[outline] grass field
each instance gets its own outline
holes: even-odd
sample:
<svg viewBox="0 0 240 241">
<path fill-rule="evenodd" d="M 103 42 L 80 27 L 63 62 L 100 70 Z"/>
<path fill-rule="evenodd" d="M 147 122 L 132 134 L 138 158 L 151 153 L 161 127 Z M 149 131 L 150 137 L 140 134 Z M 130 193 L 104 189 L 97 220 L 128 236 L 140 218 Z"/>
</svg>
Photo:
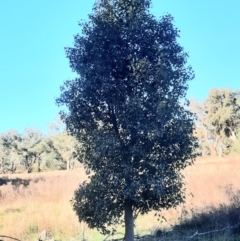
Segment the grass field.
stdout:
<svg viewBox="0 0 240 241">
<path fill-rule="evenodd" d="M 36 240 L 39 233 L 43 230 L 47 230 L 52 233 L 56 240 L 103 240 L 104 238 L 95 230 L 89 230 L 86 224 L 80 223 L 72 209 L 70 201 L 74 191 L 82 181 L 87 179 L 83 169 L 79 168 L 71 171 L 58 171 L 43 173 L 1 175 L 0 180 L 8 180 L 4 183 L 0 183 L 0 235 L 8 235 L 23 240 Z M 176 224 L 184 217 L 191 213 L 192 208 L 202 209 L 207 206 L 212 205 L 216 206 L 221 203 L 228 202 L 228 197 L 225 191 L 226 185 L 232 185 L 233 190 L 240 190 L 240 157 L 238 157 L 209 159 L 199 158 L 193 166 L 189 166 L 184 172 L 186 183 L 186 203 L 175 210 L 162 211 L 161 213 L 168 221 L 158 222 L 153 213 L 137 218 L 135 232 L 140 235 L 150 233 L 155 229 L 161 227 L 169 227 Z M 121 233 L 122 229 L 120 226 L 119 230 Z"/>
</svg>

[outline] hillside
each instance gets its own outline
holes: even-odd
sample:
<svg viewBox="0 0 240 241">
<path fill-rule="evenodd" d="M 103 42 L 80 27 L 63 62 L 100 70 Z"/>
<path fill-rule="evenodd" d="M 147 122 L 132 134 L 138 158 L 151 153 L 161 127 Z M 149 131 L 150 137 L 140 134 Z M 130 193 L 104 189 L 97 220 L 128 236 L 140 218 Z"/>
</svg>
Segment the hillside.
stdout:
<svg viewBox="0 0 240 241">
<path fill-rule="evenodd" d="M 72 210 L 70 201 L 74 191 L 83 180 L 87 180 L 83 168 L 80 168 L 68 171 L 58 171 L 42 173 L 19 174 L 5 175 L 0 175 L 0 234 L 15 237 L 21 240 L 35 240 L 40 232 L 45 229 L 51 232 L 57 240 L 69 240 L 73 238 L 80 240 L 103 240 L 104 238 L 95 230 L 89 230 L 85 224 L 79 223 L 76 216 Z M 225 191 L 227 185 L 232 185 L 233 190 L 240 190 L 240 159 L 236 157 L 230 158 L 199 158 L 193 166 L 189 166 L 184 172 L 186 183 L 186 203 L 175 210 L 171 210 L 160 212 L 168 221 L 159 222 L 153 213 L 143 217 L 138 218 L 136 224 L 136 234 L 142 234 L 151 233 L 155 228 L 162 227 L 168 227 L 177 223 L 184 213 L 185 216 L 189 214 L 192 208 L 202 209 L 207 206 L 212 204 L 216 206 L 220 203 L 227 202 L 228 197 Z M 118 231 L 121 231 L 121 226 Z"/>
</svg>

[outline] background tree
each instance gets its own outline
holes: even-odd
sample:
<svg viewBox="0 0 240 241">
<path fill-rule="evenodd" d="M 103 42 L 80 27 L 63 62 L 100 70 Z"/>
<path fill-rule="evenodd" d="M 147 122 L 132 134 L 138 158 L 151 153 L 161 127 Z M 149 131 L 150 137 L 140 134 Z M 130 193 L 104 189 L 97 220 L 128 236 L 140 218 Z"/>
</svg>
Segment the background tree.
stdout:
<svg viewBox="0 0 240 241">
<path fill-rule="evenodd" d="M 14 130 L 10 130 L 6 132 L 1 134 L 0 137 L 0 161 L 1 165 L 0 170 L 1 168 L 1 173 L 9 173 L 7 172 L 13 173 L 18 169 L 19 169 L 20 164 L 19 159 L 20 161 L 20 156 L 18 151 L 17 148 L 18 143 L 21 138 L 20 134 L 16 131 Z"/>
<path fill-rule="evenodd" d="M 26 172 L 32 172 L 35 164 L 37 168 L 37 171 L 41 171 L 42 157 L 45 158 L 53 153 L 55 158 L 59 160 L 60 159 L 60 155 L 50 139 L 43 136 L 42 132 L 30 128 L 26 128 L 22 134 L 20 134 L 16 131 L 10 131 L 5 133 L 1 135 L 0 144 L 0 149 L 2 150 L 1 155 L 1 159 L 2 167 L 4 166 L 6 170 L 8 170 L 12 172 L 16 170 L 21 171 L 22 167 Z"/>
<path fill-rule="evenodd" d="M 64 132 L 57 133 L 53 136 L 51 138 L 52 141 L 54 146 L 59 154 L 59 164 L 61 169 L 64 169 L 69 170 L 74 168 L 76 159 L 76 147 L 77 143 L 74 137 L 69 135 L 68 135 L 66 131 L 62 131 Z"/>
<path fill-rule="evenodd" d="M 13 173 L 16 171 L 17 167 L 17 162 L 19 158 L 19 156 L 16 150 L 16 143 L 19 137 L 18 133 L 15 131 L 12 130 L 5 133 L 0 134 L 0 173 L 9 173 L 7 172 Z"/>
<path fill-rule="evenodd" d="M 43 170 L 70 169 L 74 168 L 76 159 L 75 154 L 75 145 L 77 144 L 75 138 L 67 134 L 63 127 L 64 125 L 59 119 L 53 122 L 50 127 L 50 132 L 44 136 L 41 131 L 36 130 L 31 128 L 26 128 L 20 135 L 17 131 L 11 130 L 4 133 L 0 134 L 0 172 L 3 173 L 11 172 L 12 173 L 16 171 L 20 172 L 24 170 L 24 171 L 28 172 L 37 171 L 39 172 Z"/>
<path fill-rule="evenodd" d="M 14 172 L 16 171 L 20 172 L 25 171 L 27 172 L 53 170 L 74 169 L 76 162 L 75 145 L 79 145 L 76 141 L 74 137 L 68 135 L 65 129 L 65 125 L 58 116 L 49 126 L 49 131 L 45 136 L 41 131 L 30 128 L 26 128 L 20 135 L 17 131 L 11 130 L 0 134 L 0 173 Z"/>
<path fill-rule="evenodd" d="M 240 91 L 232 91 L 229 89 L 212 89 L 209 93 L 208 97 L 201 105 L 192 99 L 190 107 L 192 111 L 197 114 L 197 123 L 198 137 L 202 146 L 203 153 L 206 148 L 212 156 L 222 155 L 223 152 L 228 152 L 230 147 L 238 140 L 236 135 L 240 127 Z"/>
<path fill-rule="evenodd" d="M 24 166 L 26 171 L 28 172 L 32 172 L 33 170 L 34 165 L 37 164 L 37 171 L 40 172 L 41 170 L 41 165 L 43 160 L 48 158 L 50 157 L 51 158 L 55 159 L 58 163 L 62 161 L 62 157 L 60 152 L 56 146 L 54 144 L 54 140 L 50 137 L 44 137 L 42 133 L 38 131 L 31 129 L 26 129 L 22 137 L 22 141 L 19 143 L 18 148 L 18 152 L 21 153 L 21 161 L 20 163 Z"/>
<path fill-rule="evenodd" d="M 24 130 L 24 132 L 18 142 L 16 147 L 18 151 L 18 152 L 21 156 L 20 164 L 24 167 L 25 171 L 29 173 L 33 171 L 33 167 L 35 163 L 39 162 L 40 164 L 41 160 L 41 155 L 43 151 L 42 148 L 40 148 L 43 137 L 42 132 L 29 128 Z"/>
<path fill-rule="evenodd" d="M 239 130 L 236 137 L 236 141 L 234 142 L 230 148 L 229 153 L 234 154 L 240 154 L 240 130 Z"/>
<path fill-rule="evenodd" d="M 57 116 L 53 122 L 49 126 L 48 137 L 52 142 L 58 154 L 58 157 L 55 156 L 55 161 L 57 158 L 57 167 L 61 169 L 67 169 L 65 170 L 73 169 L 76 165 L 76 146 L 78 145 L 80 149 L 80 145 L 73 136 L 69 135 L 68 134 L 64 123 L 60 118 L 60 116 Z"/>
<path fill-rule="evenodd" d="M 209 155 L 216 156 L 217 154 L 216 148 L 217 144 L 209 131 L 209 130 L 206 119 L 207 112 L 206 108 L 208 108 L 203 104 L 205 103 L 200 103 L 196 102 L 193 98 L 190 101 L 190 110 L 194 113 L 196 114 L 195 125 L 196 123 L 196 129 L 195 136 L 197 137 L 202 157 L 203 156 Z"/>
<path fill-rule="evenodd" d="M 219 142 L 225 144 L 225 148 L 231 147 L 232 143 L 236 141 L 236 135 L 239 129 L 240 125 L 240 91 L 232 91 L 229 89 L 212 89 L 209 93 L 209 95 L 204 106 L 208 106 L 207 115 L 207 119 L 208 125 L 212 130 L 215 134 L 216 138 L 220 138 Z"/>
<path fill-rule="evenodd" d="M 111 1 L 99 1 L 93 8 L 94 12 L 89 17 L 90 21 L 80 24 L 82 28 L 82 35 L 76 35 L 74 47 L 66 49 L 71 68 L 80 76 L 74 80 L 68 81 L 61 87 L 62 94 L 57 100 L 58 105 L 67 105 L 69 112 L 60 112 L 69 132 L 83 145 L 83 151 L 79 150 L 78 157 L 85 167 L 87 172 L 91 172 L 90 181 L 83 183 L 75 193 L 73 200 L 73 205 L 80 221 L 86 221 L 91 228 L 98 228 L 104 233 L 109 232 L 107 225 L 114 225 L 122 221 L 123 215 L 125 224 L 125 240 L 134 240 L 133 222 L 135 213 L 146 213 L 152 210 L 174 207 L 184 201 L 183 180 L 180 171 L 193 162 L 195 155 L 196 139 L 193 135 L 193 116 L 185 107 L 188 101 L 184 101 L 188 86 L 186 82 L 194 77 L 191 67 L 186 66 L 187 55 L 177 41 L 180 32 L 172 25 L 173 18 L 168 14 L 157 20 L 148 11 L 151 0 L 113 0 Z"/>
<path fill-rule="evenodd" d="M 42 171 L 42 167 L 40 166 L 46 165 L 46 161 L 50 159 L 51 159 L 57 162 L 58 163 L 55 167 L 54 169 L 59 169 L 58 167 L 61 166 L 62 157 L 58 149 L 54 144 L 52 138 L 46 137 L 42 139 L 41 142 L 36 145 L 32 150 L 36 157 L 37 167 L 38 172 Z M 59 168 L 61 169 L 63 168 Z"/>
</svg>

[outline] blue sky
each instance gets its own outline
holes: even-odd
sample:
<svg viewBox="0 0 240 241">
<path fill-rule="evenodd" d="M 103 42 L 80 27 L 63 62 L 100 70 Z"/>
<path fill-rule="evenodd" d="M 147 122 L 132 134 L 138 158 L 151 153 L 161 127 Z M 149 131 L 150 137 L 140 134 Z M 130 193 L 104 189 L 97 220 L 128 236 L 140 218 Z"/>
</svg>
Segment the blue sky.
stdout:
<svg viewBox="0 0 240 241">
<path fill-rule="evenodd" d="M 68 60 L 65 56 L 64 47 L 73 46 L 73 36 L 81 31 L 77 22 L 82 19 L 87 19 L 87 16 L 91 11 L 94 0 L 50 0 L 24 0 L 20 1 L 12 0 L 1 0 L 0 19 L 0 133 L 12 129 L 20 131 L 27 127 L 34 127 L 39 129 L 46 130 L 48 124 L 53 121 L 60 109 L 55 105 L 55 98 L 60 95 L 60 86 L 65 80 L 73 78 L 74 74 L 69 67 Z M 175 19 L 175 25 L 181 32 L 179 42 L 190 55 L 188 62 L 194 68 L 196 79 L 190 82 L 187 96 L 190 98 L 195 97 L 198 101 L 206 98 L 211 88 L 223 88 L 228 87 L 233 90 L 240 89 L 240 0 L 234 0 L 156 0 L 152 0 L 153 5 L 150 11 L 158 18 L 167 13 L 172 14 Z"/>
</svg>

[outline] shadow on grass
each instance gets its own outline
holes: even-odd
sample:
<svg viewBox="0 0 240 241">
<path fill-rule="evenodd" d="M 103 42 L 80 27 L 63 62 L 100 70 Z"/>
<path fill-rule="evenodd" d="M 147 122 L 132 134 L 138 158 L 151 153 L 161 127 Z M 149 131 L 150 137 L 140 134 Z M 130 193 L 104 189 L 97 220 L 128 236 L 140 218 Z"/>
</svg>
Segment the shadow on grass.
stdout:
<svg viewBox="0 0 240 241">
<path fill-rule="evenodd" d="M 226 192 L 229 198 L 229 204 L 222 204 L 217 207 L 209 206 L 202 210 L 191 210 L 190 218 L 183 218 L 180 224 L 176 225 L 169 231 L 157 230 L 155 232 L 155 237 L 162 238 L 167 241 L 180 240 L 190 240 L 219 241 L 228 240 L 235 241 L 240 240 L 240 190 L 234 192 L 231 186 L 226 186 Z M 152 240 L 156 240 L 154 237 Z"/>
<path fill-rule="evenodd" d="M 217 207 L 209 206 L 204 209 L 200 210 L 192 210 L 190 215 L 185 209 L 183 212 L 185 215 L 181 220 L 179 224 L 174 226 L 168 230 L 164 230 L 158 229 L 153 232 L 152 235 L 139 236 L 135 236 L 134 240 L 143 241 L 210 241 L 240 241 L 240 190 L 234 192 L 231 186 L 226 186 L 226 193 L 228 194 L 229 200 L 228 204 L 222 204 Z M 125 239 L 110 239 L 106 238 L 105 241 L 109 240 L 114 241 L 122 241 Z"/>
<path fill-rule="evenodd" d="M 45 179 L 41 177 L 42 178 L 28 179 L 15 178 L 1 177 L 0 180 L 0 186 L 4 185 L 8 185 L 6 184 L 11 183 L 12 186 L 17 189 L 22 185 L 25 187 L 28 187 L 31 181 L 32 182 L 36 183 L 40 181 L 45 181 Z"/>
</svg>

